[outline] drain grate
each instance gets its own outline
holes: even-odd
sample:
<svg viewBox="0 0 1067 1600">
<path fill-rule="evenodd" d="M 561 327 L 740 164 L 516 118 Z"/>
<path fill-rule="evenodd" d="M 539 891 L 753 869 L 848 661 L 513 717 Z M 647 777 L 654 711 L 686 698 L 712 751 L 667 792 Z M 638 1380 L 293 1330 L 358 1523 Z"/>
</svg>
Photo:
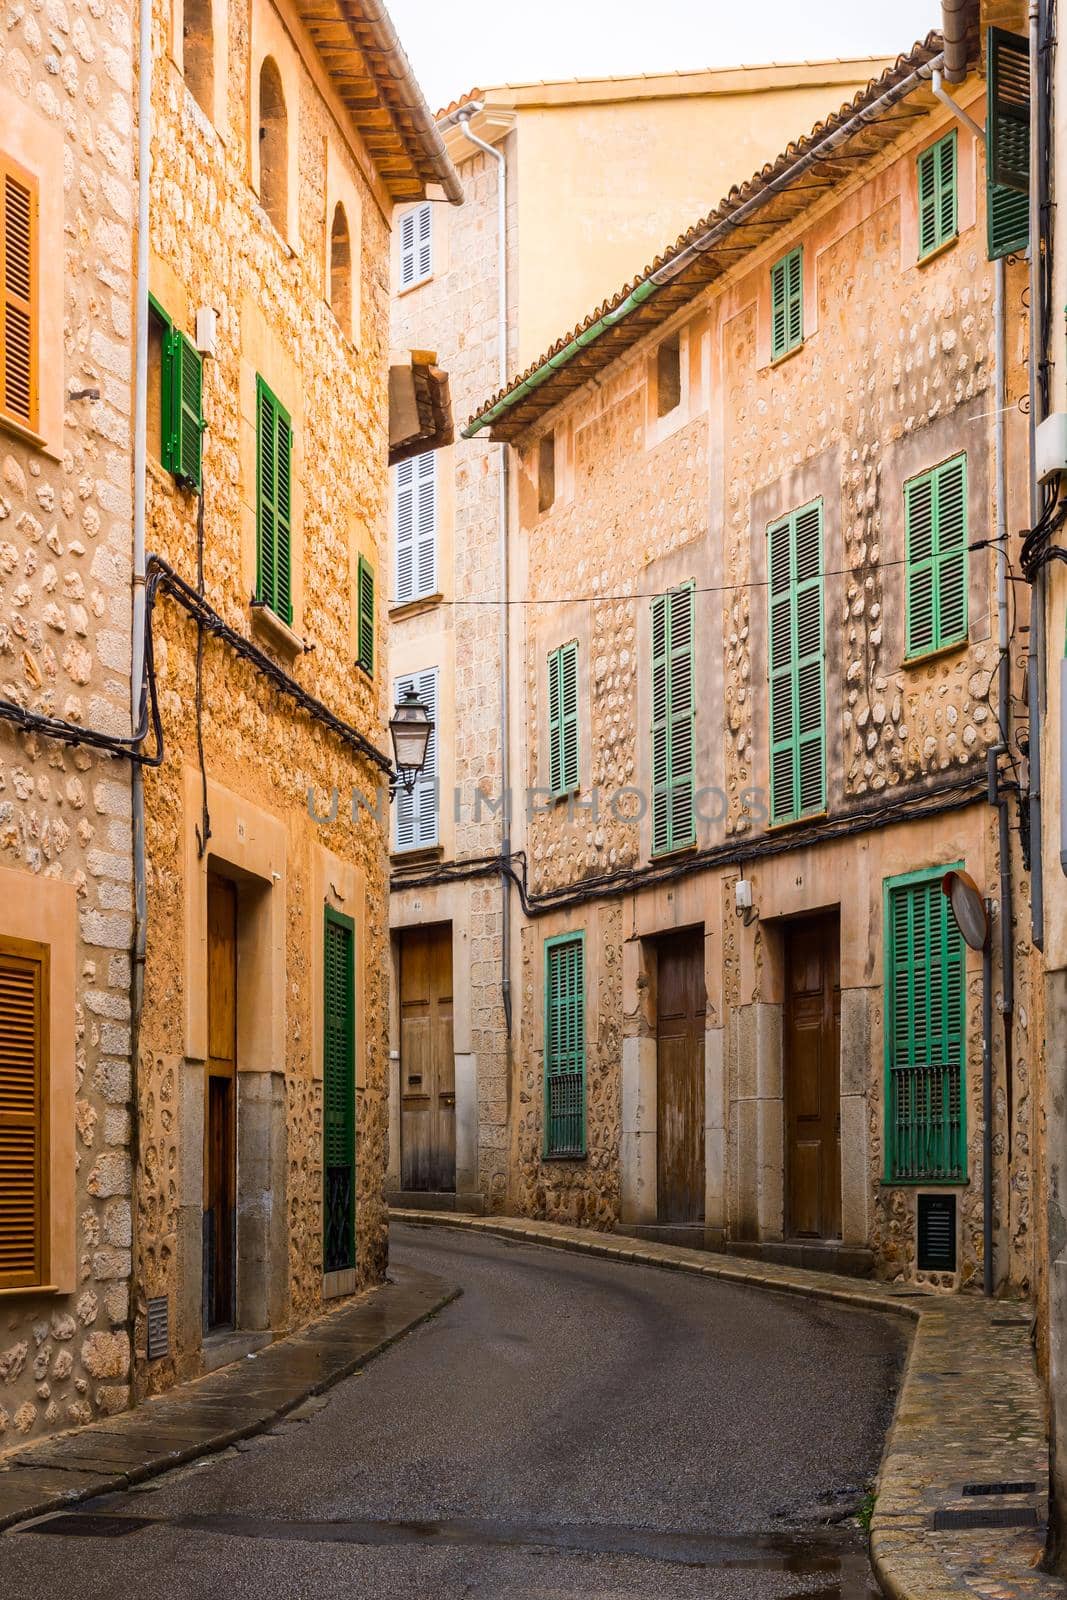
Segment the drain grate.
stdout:
<svg viewBox="0 0 1067 1600">
<path fill-rule="evenodd" d="M 71 1512 L 62 1513 L 33 1525 L 28 1531 L 42 1535 L 76 1537 L 116 1538 L 134 1533 L 150 1525 L 152 1519 L 142 1517 Z"/>
<path fill-rule="evenodd" d="M 947 1509 L 938 1510 L 934 1515 L 932 1525 L 934 1531 L 946 1531 L 1014 1527 L 1036 1527 L 1038 1523 L 1037 1509 L 1027 1506 L 990 1506 L 980 1508 L 959 1510 Z"/>
<path fill-rule="evenodd" d="M 971 1483 L 962 1485 L 963 1496 L 998 1496 L 1016 1494 L 1028 1494 L 1036 1492 L 1037 1486 L 1036 1481 L 1005 1481 L 989 1483 Z"/>
</svg>

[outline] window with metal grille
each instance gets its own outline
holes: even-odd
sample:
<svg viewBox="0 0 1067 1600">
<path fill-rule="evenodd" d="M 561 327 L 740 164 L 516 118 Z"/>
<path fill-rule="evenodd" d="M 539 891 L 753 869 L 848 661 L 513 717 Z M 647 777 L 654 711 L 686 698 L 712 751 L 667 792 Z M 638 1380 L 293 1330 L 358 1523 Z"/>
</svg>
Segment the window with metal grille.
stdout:
<svg viewBox="0 0 1067 1600">
<path fill-rule="evenodd" d="M 291 493 L 292 431 L 290 417 L 262 378 L 257 376 L 257 599 L 288 625 L 292 623 L 291 577 L 292 550 Z"/>
<path fill-rule="evenodd" d="M 374 667 L 375 620 L 375 585 L 373 569 L 364 557 L 360 556 L 358 564 L 357 583 L 357 626 L 358 642 L 357 665 L 369 675 L 373 677 Z"/>
<path fill-rule="evenodd" d="M 886 1105 L 885 1118 L 886 1182 L 962 1183 L 966 1181 L 965 1023 L 965 954 L 963 940 L 940 885 L 946 866 L 887 880 L 884 885 Z"/>
<path fill-rule="evenodd" d="M 429 201 L 406 211 L 400 220 L 400 288 L 408 288 L 431 277 L 433 269 L 432 248 L 432 207 Z"/>
<path fill-rule="evenodd" d="M 355 930 L 353 921 L 328 905 L 324 907 L 323 948 L 323 1091 L 324 1271 L 329 1272 L 355 1267 L 355 996 L 354 963 Z"/>
<path fill-rule="evenodd" d="M 437 590 L 437 527 L 436 456 L 434 452 L 425 452 L 399 463 L 395 469 L 395 604 L 400 605 L 434 595 Z"/>
<path fill-rule="evenodd" d="M 585 933 L 562 935 L 545 941 L 545 1022 L 544 1055 L 545 1101 L 544 1112 L 544 1156 L 549 1157 L 579 1157 L 585 1155 Z"/>
<path fill-rule="evenodd" d="M 49 967 L 47 947 L 26 941 L 0 937 L 0 1289 L 27 1287 L 48 1281 L 48 1164 L 49 1142 L 48 1097 L 48 1035 Z"/>
<path fill-rule="evenodd" d="M 814 502 L 788 515 L 768 528 L 771 821 L 777 824 L 824 812 L 826 805 L 825 710 L 825 666 L 822 555 L 823 502 Z"/>
<path fill-rule="evenodd" d="M 987 81 L 986 154 L 988 255 L 992 260 L 1027 248 L 1029 241 L 1030 134 L 1030 79 L 1028 39 L 990 26 L 987 37 Z"/>
<path fill-rule="evenodd" d="M 38 184 L 35 178 L 5 156 L 0 156 L 0 281 L 2 288 L 0 307 L 0 414 L 33 431 L 38 425 L 38 350 L 39 332 L 38 309 Z"/>
<path fill-rule="evenodd" d="M 957 208 L 957 131 L 953 131 L 919 154 L 917 164 L 919 227 L 919 258 L 922 259 L 955 237 L 958 231 Z"/>
<path fill-rule="evenodd" d="M 578 689 L 578 646 L 575 640 L 551 652 L 548 658 L 549 702 L 550 786 L 556 796 L 569 793 L 578 788 L 580 779 L 579 754 Z"/>
<path fill-rule="evenodd" d="M 968 626 L 967 464 L 964 453 L 905 484 L 906 562 L 906 654 L 911 659 L 967 640 Z"/>
<path fill-rule="evenodd" d="M 412 687 L 427 708 L 432 725 L 424 767 L 416 779 L 410 794 L 401 786 L 396 795 L 394 848 L 398 852 L 436 847 L 439 842 L 438 711 L 438 668 L 432 668 L 399 677 L 394 684 L 395 703 Z"/>
<path fill-rule="evenodd" d="M 692 581 L 653 599 L 651 610 L 652 666 L 652 854 L 668 853 L 695 843 L 694 749 L 695 729 L 694 650 L 694 585 Z"/>
<path fill-rule="evenodd" d="M 772 359 L 778 359 L 803 343 L 803 260 L 801 247 L 797 247 L 774 265 L 771 271 Z"/>
</svg>

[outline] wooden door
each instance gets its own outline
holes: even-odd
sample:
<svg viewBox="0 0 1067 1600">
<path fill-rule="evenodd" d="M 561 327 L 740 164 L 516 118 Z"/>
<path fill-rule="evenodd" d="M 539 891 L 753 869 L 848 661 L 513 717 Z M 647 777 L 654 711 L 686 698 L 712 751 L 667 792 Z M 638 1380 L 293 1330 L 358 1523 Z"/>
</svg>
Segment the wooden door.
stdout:
<svg viewBox="0 0 1067 1600">
<path fill-rule="evenodd" d="M 400 942 L 400 982 L 401 1180 L 404 1190 L 453 1192 L 455 1188 L 455 1086 L 453 1045 L 452 952 L 451 924 L 405 931 Z"/>
<path fill-rule="evenodd" d="M 698 1223 L 705 1218 L 705 1086 L 704 1041 L 706 1000 L 704 978 L 704 934 L 700 928 L 660 940 L 657 949 L 657 1175 L 658 1218 L 661 1223 Z"/>
<path fill-rule="evenodd" d="M 791 924 L 787 933 L 784 1038 L 787 1206 L 786 1227 L 789 1237 L 833 1239 L 841 1236 L 840 1081 L 840 940 L 838 916 L 834 915 Z"/>
<path fill-rule="evenodd" d="M 236 1079 L 237 890 L 233 882 L 208 875 L 208 1057 L 205 1090 L 204 1220 L 204 1329 L 235 1326 Z"/>
</svg>

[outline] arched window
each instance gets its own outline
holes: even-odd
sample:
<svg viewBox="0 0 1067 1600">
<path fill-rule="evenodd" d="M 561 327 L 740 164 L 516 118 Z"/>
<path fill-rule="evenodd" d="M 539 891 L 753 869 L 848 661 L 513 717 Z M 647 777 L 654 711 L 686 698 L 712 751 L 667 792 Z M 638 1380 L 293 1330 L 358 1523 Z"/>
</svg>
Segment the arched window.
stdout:
<svg viewBox="0 0 1067 1600">
<path fill-rule="evenodd" d="M 335 208 L 331 229 L 330 248 L 330 272 L 329 295 L 331 307 L 338 322 L 347 334 L 352 333 L 352 259 L 349 229 L 344 206 L 339 202 Z"/>
<path fill-rule="evenodd" d="M 212 0 L 185 0 L 183 23 L 183 55 L 185 79 L 189 90 L 206 115 L 213 116 L 214 54 Z"/>
<path fill-rule="evenodd" d="M 280 233 L 287 234 L 288 200 L 288 155 L 287 114 L 281 78 L 277 65 L 272 58 L 266 57 L 260 71 L 259 98 L 260 199 L 265 210 Z"/>
</svg>

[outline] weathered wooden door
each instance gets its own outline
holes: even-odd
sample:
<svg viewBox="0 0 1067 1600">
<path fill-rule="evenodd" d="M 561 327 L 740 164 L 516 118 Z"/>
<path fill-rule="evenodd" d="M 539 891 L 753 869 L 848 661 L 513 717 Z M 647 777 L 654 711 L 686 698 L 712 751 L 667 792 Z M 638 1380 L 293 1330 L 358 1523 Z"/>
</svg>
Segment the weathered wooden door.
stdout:
<svg viewBox="0 0 1067 1600">
<path fill-rule="evenodd" d="M 203 1309 L 205 1330 L 235 1325 L 236 1077 L 237 891 L 232 881 L 208 875 L 208 1055 L 205 1096 L 204 1209 L 204 1286 Z"/>
<path fill-rule="evenodd" d="M 698 1223 L 705 1217 L 705 1084 L 704 1039 L 705 1023 L 704 944 L 703 931 L 698 929 L 664 938 L 657 945 L 657 1180 L 658 1220 L 662 1223 Z"/>
<path fill-rule="evenodd" d="M 402 1187 L 406 1190 L 450 1192 L 455 1190 L 455 1086 L 453 1040 L 453 993 L 451 924 L 406 930 L 400 941 L 400 1042 Z"/>
<path fill-rule="evenodd" d="M 790 1237 L 829 1239 L 841 1237 L 840 1080 L 840 923 L 836 914 L 791 924 L 787 932 L 784 1037 L 787 1208 L 786 1231 Z"/>
</svg>

